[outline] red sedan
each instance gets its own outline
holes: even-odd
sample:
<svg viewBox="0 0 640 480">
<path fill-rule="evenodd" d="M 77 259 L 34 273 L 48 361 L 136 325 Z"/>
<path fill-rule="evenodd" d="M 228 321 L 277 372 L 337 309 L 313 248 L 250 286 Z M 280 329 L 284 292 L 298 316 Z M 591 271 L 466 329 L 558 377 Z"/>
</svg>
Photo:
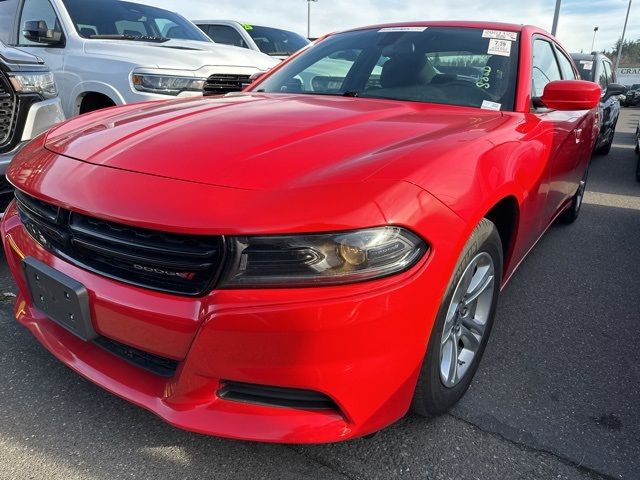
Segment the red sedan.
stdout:
<svg viewBox="0 0 640 480">
<path fill-rule="evenodd" d="M 7 260 L 19 289 L 15 315 L 61 362 L 105 389 L 151 411 L 177 427 L 212 435 L 270 442 L 332 442 L 370 434 L 401 418 L 411 408 L 424 416 L 442 414 L 463 396 L 476 372 L 492 326 L 500 290 L 549 225 L 558 218 L 571 223 L 579 214 L 591 153 L 599 130 L 597 106 L 601 91 L 596 84 L 581 81 L 568 53 L 547 32 L 528 26 L 459 22 L 432 22 L 370 27 L 331 35 L 286 62 L 242 92 L 222 97 L 130 105 L 85 115 L 57 127 L 25 147 L 7 171 L 17 196 L 2 220 L 2 236 Z"/>
</svg>

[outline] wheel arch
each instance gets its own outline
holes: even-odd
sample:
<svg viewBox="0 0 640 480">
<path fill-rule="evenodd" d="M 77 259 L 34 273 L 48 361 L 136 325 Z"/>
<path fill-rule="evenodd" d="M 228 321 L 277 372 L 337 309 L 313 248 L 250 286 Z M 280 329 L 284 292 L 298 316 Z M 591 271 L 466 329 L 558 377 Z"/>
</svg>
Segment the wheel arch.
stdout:
<svg viewBox="0 0 640 480">
<path fill-rule="evenodd" d="M 115 106 L 125 104 L 126 102 L 120 92 L 112 86 L 103 82 L 88 81 L 79 83 L 75 88 L 68 101 L 71 103 L 68 107 L 69 117 L 78 115 L 80 112 L 80 108 L 84 99 L 89 95 L 99 94 L 109 99 Z"/>
<path fill-rule="evenodd" d="M 491 221 L 496 227 L 501 239 L 503 251 L 503 275 L 507 274 L 510 265 L 518 230 L 520 218 L 520 206 L 517 198 L 513 195 L 508 195 L 495 202 L 493 206 L 487 211 L 483 217 Z"/>
</svg>

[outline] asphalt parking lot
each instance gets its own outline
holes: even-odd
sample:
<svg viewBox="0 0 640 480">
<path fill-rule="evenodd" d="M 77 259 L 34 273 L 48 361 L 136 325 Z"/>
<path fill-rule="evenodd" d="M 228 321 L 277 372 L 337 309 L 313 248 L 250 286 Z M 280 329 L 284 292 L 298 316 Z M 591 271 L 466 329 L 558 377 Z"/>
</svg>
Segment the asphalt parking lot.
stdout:
<svg viewBox="0 0 640 480">
<path fill-rule="evenodd" d="M 153 416 L 93 386 L 56 361 L 35 339 L 12 319 L 12 299 L 3 295 L 0 304 L 0 479 L 123 479 L 127 478 L 366 479 L 410 478 L 431 479 L 563 479 L 640 478 L 640 355 L 638 329 L 640 322 L 640 183 L 636 183 L 632 133 L 640 117 L 640 109 L 623 109 L 613 150 L 608 157 L 595 157 L 582 216 L 574 226 L 553 226 L 519 270 L 503 294 L 495 326 L 480 370 L 466 397 L 450 414 L 428 421 L 410 415 L 373 438 L 332 445 L 296 447 L 239 442 L 210 438 L 176 430 Z M 0 265 L 0 292 L 11 292 L 14 288 L 3 259 Z"/>
</svg>

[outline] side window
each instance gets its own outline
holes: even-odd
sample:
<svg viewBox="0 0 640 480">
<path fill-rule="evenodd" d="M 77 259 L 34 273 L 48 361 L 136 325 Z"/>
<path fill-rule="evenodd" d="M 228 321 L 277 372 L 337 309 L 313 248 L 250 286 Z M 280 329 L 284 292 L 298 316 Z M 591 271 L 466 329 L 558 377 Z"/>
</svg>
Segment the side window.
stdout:
<svg viewBox="0 0 640 480">
<path fill-rule="evenodd" d="M 612 71 L 611 65 L 608 61 L 604 61 L 604 66 L 608 84 L 615 83 L 615 77 Z"/>
<path fill-rule="evenodd" d="M 599 65 L 598 79 L 597 80 L 600 85 L 602 90 L 602 91 L 603 96 L 608 86 L 607 73 L 605 67 L 606 63 L 604 62 L 600 62 Z"/>
<path fill-rule="evenodd" d="M 22 46 L 33 45 L 43 45 L 36 42 L 30 41 L 25 38 L 23 34 L 23 28 L 26 22 L 31 21 L 40 21 L 45 23 L 47 29 L 61 31 L 61 28 L 56 13 L 49 0 L 26 0 L 23 6 L 20 18 L 18 40 L 18 44 Z"/>
<path fill-rule="evenodd" d="M 562 73 L 563 79 L 568 80 L 574 80 L 578 79 L 572 67 L 572 63 L 560 50 L 556 50 L 558 59 Z"/>
<path fill-rule="evenodd" d="M 562 79 L 560 71 L 552 46 L 548 41 L 536 39 L 533 45 L 533 61 L 532 84 L 532 96 L 537 97 L 541 97 L 547 84 L 553 81 Z"/>
<path fill-rule="evenodd" d="M 214 42 L 224 44 L 245 48 L 249 48 L 245 42 L 240 34 L 232 27 L 224 25 L 208 25 L 208 35 Z"/>
</svg>

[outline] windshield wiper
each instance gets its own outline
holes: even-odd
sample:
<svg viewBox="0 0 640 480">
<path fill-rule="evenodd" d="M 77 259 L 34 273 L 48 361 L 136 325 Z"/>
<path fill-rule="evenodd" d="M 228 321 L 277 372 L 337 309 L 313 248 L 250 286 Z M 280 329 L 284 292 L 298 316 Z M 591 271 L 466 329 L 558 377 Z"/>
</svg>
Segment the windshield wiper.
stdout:
<svg viewBox="0 0 640 480">
<path fill-rule="evenodd" d="M 150 36 L 144 35 L 138 36 L 127 34 L 113 34 L 95 35 L 95 34 L 88 37 L 91 39 L 100 39 L 121 40 L 144 41 L 148 42 L 163 43 L 168 41 L 171 39 L 167 38 L 158 36 Z"/>
<path fill-rule="evenodd" d="M 268 55 L 271 56 L 288 56 L 293 55 L 291 54 L 295 52 L 269 52 Z"/>
<path fill-rule="evenodd" d="M 347 91 L 343 93 L 342 96 L 347 97 L 359 97 L 360 93 L 357 91 Z"/>
</svg>

